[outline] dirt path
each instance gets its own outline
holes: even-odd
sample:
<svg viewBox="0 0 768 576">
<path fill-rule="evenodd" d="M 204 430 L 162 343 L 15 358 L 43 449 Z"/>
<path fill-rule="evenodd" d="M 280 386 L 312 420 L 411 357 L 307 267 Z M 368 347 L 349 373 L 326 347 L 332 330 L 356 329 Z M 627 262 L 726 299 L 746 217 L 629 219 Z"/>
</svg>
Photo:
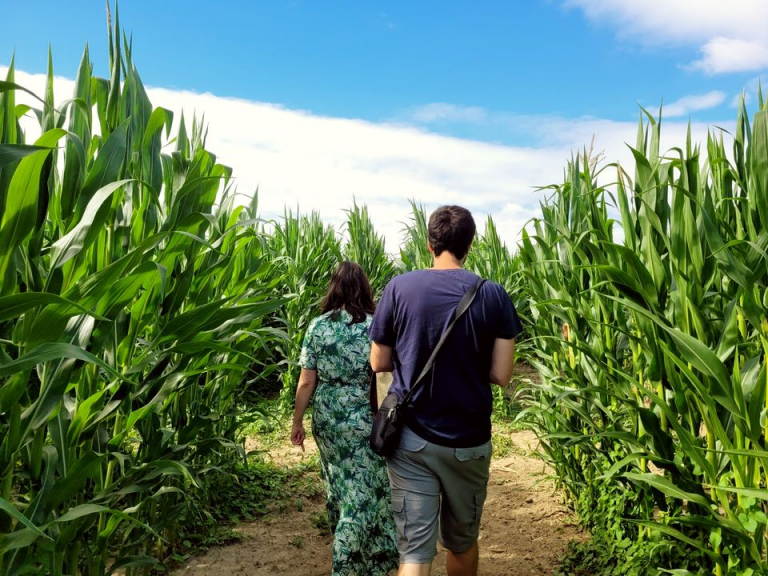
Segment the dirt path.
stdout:
<svg viewBox="0 0 768 576">
<path fill-rule="evenodd" d="M 492 462 L 488 496 L 484 511 L 480 537 L 481 566 L 480 573 L 485 576 L 517 576 L 550 575 L 569 541 L 584 537 L 563 507 L 550 482 L 543 478 L 544 468 L 541 461 L 529 455 L 538 445 L 535 436 L 529 432 L 514 432 L 500 438 L 500 442 L 512 442 L 508 455 Z M 237 528 L 246 538 L 233 545 L 212 549 L 204 555 L 192 559 L 173 573 L 177 576 L 219 576 L 242 575 L 255 576 L 279 574 L 294 576 L 326 576 L 330 574 L 331 558 L 331 536 L 322 534 L 313 524 L 312 516 L 323 512 L 324 505 L 321 499 L 304 501 L 301 510 L 293 509 L 273 518 L 241 525 Z M 306 453 L 279 450 L 280 459 L 295 460 L 308 457 L 317 449 L 313 444 L 308 444 Z M 445 552 L 440 549 L 431 574 L 438 576 L 445 575 Z"/>
</svg>

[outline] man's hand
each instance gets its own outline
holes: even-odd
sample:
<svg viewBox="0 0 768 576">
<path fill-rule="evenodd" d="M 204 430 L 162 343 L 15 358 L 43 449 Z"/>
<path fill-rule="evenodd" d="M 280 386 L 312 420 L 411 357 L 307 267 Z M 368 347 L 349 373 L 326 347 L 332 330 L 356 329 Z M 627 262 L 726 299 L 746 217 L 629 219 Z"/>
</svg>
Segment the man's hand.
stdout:
<svg viewBox="0 0 768 576">
<path fill-rule="evenodd" d="M 504 387 L 508 386 L 511 380 L 515 361 L 515 339 L 505 339 L 497 338 L 494 343 L 491 366 L 490 381 L 494 384 Z"/>
<path fill-rule="evenodd" d="M 394 370 L 393 355 L 393 347 L 384 345 L 372 341 L 371 346 L 370 362 L 372 369 L 375 373 L 386 372 L 391 372 Z"/>
</svg>

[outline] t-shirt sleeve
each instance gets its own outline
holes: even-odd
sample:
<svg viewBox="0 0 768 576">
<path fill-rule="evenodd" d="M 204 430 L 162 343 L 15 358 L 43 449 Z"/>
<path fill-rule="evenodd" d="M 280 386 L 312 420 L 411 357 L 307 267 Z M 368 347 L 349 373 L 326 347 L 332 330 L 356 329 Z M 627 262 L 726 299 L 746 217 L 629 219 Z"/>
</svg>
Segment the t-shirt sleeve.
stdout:
<svg viewBox="0 0 768 576">
<path fill-rule="evenodd" d="M 299 360 L 301 368 L 309 370 L 317 370 L 317 355 L 315 343 L 315 334 L 317 323 L 314 319 L 310 324 L 305 334 Z"/>
<path fill-rule="evenodd" d="M 369 336 L 372 341 L 382 345 L 395 347 L 395 335 L 394 318 L 395 318 L 393 282 L 389 282 L 383 292 L 374 314 L 373 319 L 369 328 Z"/>
<path fill-rule="evenodd" d="M 516 310 L 509 296 L 504 289 L 499 286 L 497 292 L 500 305 L 499 323 L 497 324 L 496 338 L 505 339 L 517 338 L 522 331 L 523 327 Z"/>
</svg>

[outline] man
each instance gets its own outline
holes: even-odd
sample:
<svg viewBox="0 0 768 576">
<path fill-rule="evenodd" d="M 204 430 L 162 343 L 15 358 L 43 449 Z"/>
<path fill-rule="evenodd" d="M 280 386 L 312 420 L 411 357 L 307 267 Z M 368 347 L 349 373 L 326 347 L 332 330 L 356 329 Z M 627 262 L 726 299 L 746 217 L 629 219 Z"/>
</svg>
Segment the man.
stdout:
<svg viewBox="0 0 768 576">
<path fill-rule="evenodd" d="M 481 287 L 472 305 L 457 323 L 438 354 L 433 368 L 414 394 L 406 411 L 404 428 L 399 447 L 387 461 L 399 542 L 400 576 L 429 576 L 438 538 L 448 551 L 447 568 L 449 576 L 476 576 L 478 563 L 478 531 L 487 488 L 491 450 L 492 383 L 507 387 L 510 381 L 514 362 L 515 338 L 521 330 L 521 324 L 508 295 L 500 285 L 487 281 Z M 469 211 L 459 206 L 443 206 L 431 215 L 428 226 L 429 248 L 433 256 L 433 268 L 408 273 L 394 278 L 385 288 L 369 331 L 372 342 L 371 363 L 374 372 L 394 371 L 394 378 L 391 390 L 404 397 L 423 368 L 465 293 L 479 278 L 462 268 L 475 234 L 475 223 Z"/>
</svg>

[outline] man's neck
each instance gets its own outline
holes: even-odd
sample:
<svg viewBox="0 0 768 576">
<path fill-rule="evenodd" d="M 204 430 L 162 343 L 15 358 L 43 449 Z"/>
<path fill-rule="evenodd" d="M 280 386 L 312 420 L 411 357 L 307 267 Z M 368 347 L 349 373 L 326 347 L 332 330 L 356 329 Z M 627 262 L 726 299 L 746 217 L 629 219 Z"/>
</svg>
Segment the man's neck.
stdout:
<svg viewBox="0 0 768 576">
<path fill-rule="evenodd" d="M 438 270 L 455 269 L 459 269 L 463 268 L 463 260 L 457 259 L 451 252 L 445 251 L 438 256 L 433 256 L 433 269 Z"/>
</svg>

